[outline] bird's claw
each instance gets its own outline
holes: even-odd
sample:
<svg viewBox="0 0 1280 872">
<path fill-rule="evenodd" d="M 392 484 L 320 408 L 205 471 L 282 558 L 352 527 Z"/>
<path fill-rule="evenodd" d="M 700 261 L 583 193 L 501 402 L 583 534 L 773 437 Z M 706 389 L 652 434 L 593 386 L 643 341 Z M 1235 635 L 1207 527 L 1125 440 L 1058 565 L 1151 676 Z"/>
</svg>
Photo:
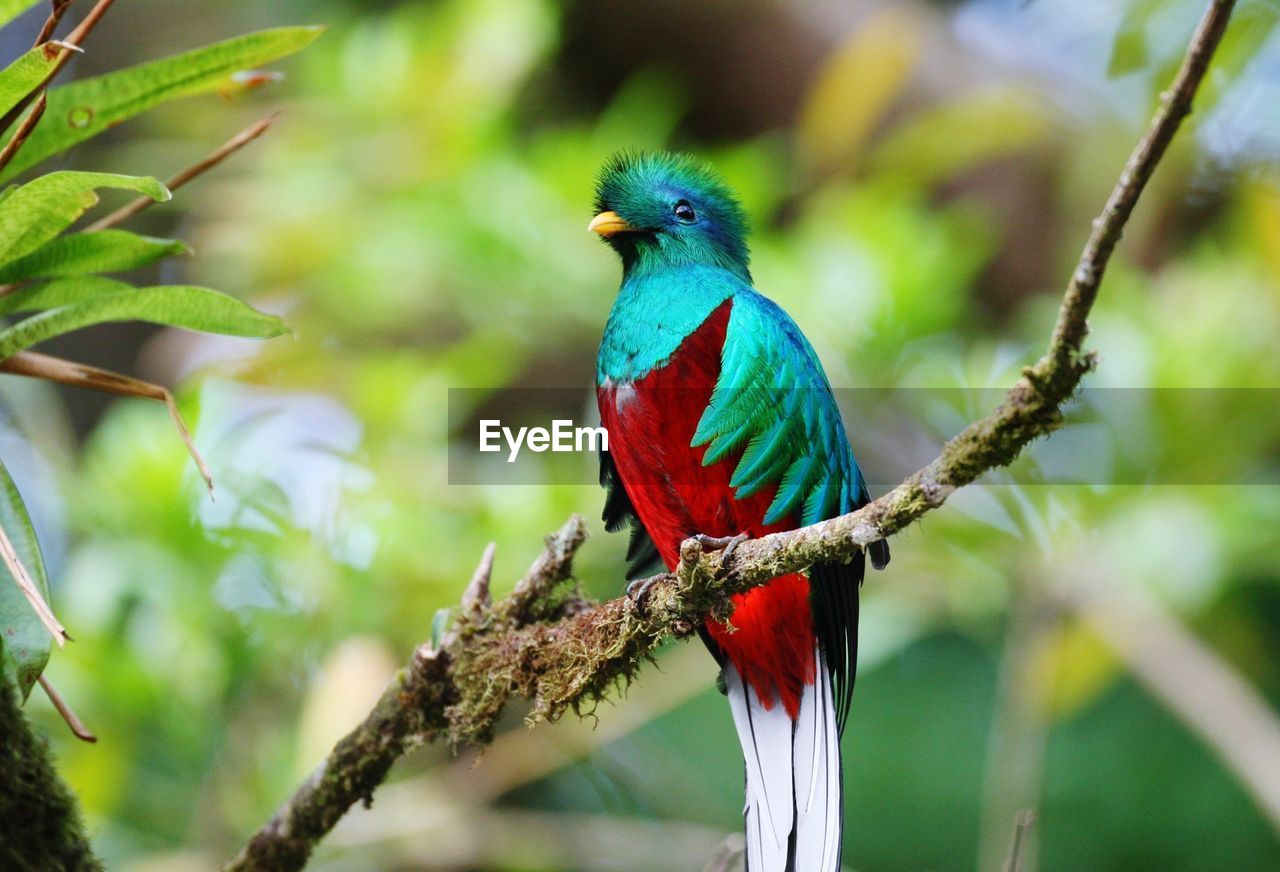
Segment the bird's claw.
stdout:
<svg viewBox="0 0 1280 872">
<path fill-rule="evenodd" d="M 627 585 L 626 592 L 629 599 L 642 611 L 644 607 L 644 600 L 649 591 L 654 583 L 659 580 L 660 576 L 655 576 L 647 578 L 633 580 Z"/>
<path fill-rule="evenodd" d="M 733 554 L 738 545 L 750 538 L 747 534 L 742 533 L 733 536 L 715 537 L 699 534 L 693 537 L 703 552 L 722 551 L 718 576 L 723 577 L 730 571 Z M 625 595 L 643 612 L 646 597 L 655 582 L 660 581 L 661 575 L 648 578 L 632 580 L 627 586 Z"/>
<path fill-rule="evenodd" d="M 695 537 L 704 552 L 715 551 L 723 549 L 718 576 L 723 577 L 730 571 L 733 554 L 739 544 L 749 539 L 749 534 L 741 533 L 733 536 L 713 537 L 700 534 Z"/>
</svg>

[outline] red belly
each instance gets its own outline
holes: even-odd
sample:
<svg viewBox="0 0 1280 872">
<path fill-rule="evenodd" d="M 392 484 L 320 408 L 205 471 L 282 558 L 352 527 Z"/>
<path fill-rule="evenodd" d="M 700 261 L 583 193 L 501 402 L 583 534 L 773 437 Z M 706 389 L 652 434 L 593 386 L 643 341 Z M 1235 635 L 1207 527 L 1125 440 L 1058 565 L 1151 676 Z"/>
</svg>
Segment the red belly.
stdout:
<svg viewBox="0 0 1280 872">
<path fill-rule="evenodd" d="M 720 367 L 720 358 L 732 303 L 726 300 L 680 347 L 667 364 L 630 385 L 610 385 L 597 389 L 602 421 L 608 431 L 610 453 L 630 500 L 668 568 L 677 566 L 681 541 L 697 533 L 718 537 L 746 533 L 753 537 L 797 527 L 794 517 L 766 526 L 762 521 L 778 487 L 771 485 L 742 500 L 735 498 L 729 481 L 741 451 L 705 468 L 701 464 L 706 447 L 690 447 L 699 419 L 707 407 Z M 779 698 L 792 717 L 797 717 L 801 687 L 814 681 L 812 652 L 815 641 L 808 599 L 808 580 L 801 574 L 791 574 L 734 597 L 733 629 L 709 620 L 707 630 L 768 707 Z"/>
</svg>

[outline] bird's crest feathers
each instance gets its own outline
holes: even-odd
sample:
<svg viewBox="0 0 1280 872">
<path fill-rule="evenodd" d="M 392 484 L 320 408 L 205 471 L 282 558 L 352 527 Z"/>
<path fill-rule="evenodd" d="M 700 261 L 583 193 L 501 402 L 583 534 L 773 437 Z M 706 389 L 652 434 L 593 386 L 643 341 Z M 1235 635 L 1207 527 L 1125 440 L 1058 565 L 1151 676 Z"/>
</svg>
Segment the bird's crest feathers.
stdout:
<svg viewBox="0 0 1280 872">
<path fill-rule="evenodd" d="M 748 229 L 745 213 L 731 190 L 712 166 L 686 153 L 627 151 L 616 153 L 601 170 L 596 187 L 596 213 L 615 212 L 637 231 L 609 239 L 628 266 L 640 262 L 657 265 L 664 263 L 699 263 L 723 266 L 746 277 L 749 257 L 746 241 Z M 693 220 L 680 220 L 673 211 L 682 202 L 692 209 Z"/>
</svg>

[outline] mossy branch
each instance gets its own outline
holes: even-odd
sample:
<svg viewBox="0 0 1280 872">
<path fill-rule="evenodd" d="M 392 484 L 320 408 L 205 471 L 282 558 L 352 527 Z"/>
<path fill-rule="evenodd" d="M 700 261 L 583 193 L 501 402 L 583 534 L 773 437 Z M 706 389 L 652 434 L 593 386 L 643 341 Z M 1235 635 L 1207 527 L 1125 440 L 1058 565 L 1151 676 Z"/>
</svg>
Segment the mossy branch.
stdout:
<svg viewBox="0 0 1280 872">
<path fill-rule="evenodd" d="M 35 735 L 20 708 L 16 692 L 6 677 L 0 674 L 0 868 L 8 870 L 67 870 L 73 872 L 102 869 L 91 851 L 74 797 L 58 776 L 46 741 Z"/>
<path fill-rule="evenodd" d="M 1194 34 L 1178 74 L 1129 159 L 1089 237 L 1066 291 L 1047 351 L 1008 392 L 1000 406 L 947 442 L 938 457 L 885 495 L 855 512 L 794 531 L 778 533 L 739 544 L 728 567 L 721 567 L 721 552 L 705 554 L 695 539 L 684 542 L 678 571 L 658 576 L 648 589 L 642 610 L 626 596 L 600 604 L 587 603 L 567 588 L 573 555 L 587 536 L 584 521 L 576 515 L 547 540 L 547 548 L 510 595 L 493 604 L 488 593 L 492 551 L 487 549 L 453 629 L 436 647 L 421 646 L 361 725 L 352 731 L 226 868 L 230 870 L 301 869 L 317 843 L 355 801 L 367 800 L 398 757 L 421 743 L 443 738 L 454 744 L 487 742 L 506 701 L 516 695 L 532 702 L 531 724 L 590 709 L 612 689 L 630 681 L 664 638 L 688 636 L 706 619 L 728 619 L 731 595 L 817 563 L 851 559 L 862 547 L 900 531 L 987 471 L 1011 463 L 1029 443 L 1056 430 L 1063 421 L 1061 408 L 1096 362 L 1084 348 L 1088 316 L 1111 255 L 1141 193 L 1185 116 L 1229 20 L 1234 0 L 1212 0 Z"/>
</svg>

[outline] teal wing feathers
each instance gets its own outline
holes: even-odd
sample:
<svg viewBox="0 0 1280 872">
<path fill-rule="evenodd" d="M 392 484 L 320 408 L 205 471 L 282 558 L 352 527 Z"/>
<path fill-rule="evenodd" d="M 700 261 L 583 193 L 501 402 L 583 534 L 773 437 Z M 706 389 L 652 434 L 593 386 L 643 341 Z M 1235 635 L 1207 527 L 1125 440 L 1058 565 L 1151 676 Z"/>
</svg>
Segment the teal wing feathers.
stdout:
<svg viewBox="0 0 1280 872">
<path fill-rule="evenodd" d="M 867 489 L 847 438 L 837 404 L 815 352 L 790 317 L 773 302 L 751 290 L 736 293 L 723 351 L 720 376 L 693 437 L 693 447 L 706 446 L 703 465 L 722 462 L 741 451 L 730 481 L 737 497 L 747 497 L 775 483 L 778 488 L 763 520 L 767 526 L 790 518 L 801 527 L 851 511 L 869 501 Z M 809 573 L 814 630 L 833 681 L 837 722 L 842 730 L 849 713 L 856 670 L 858 590 L 864 576 L 865 558 L 861 553 L 848 563 L 814 565 Z M 880 540 L 866 549 L 876 569 L 889 563 L 888 543 Z"/>
<path fill-rule="evenodd" d="M 771 525 L 791 516 L 801 526 L 853 510 L 862 500 L 866 489 L 847 439 L 838 408 L 816 354 L 789 316 L 773 302 L 754 292 L 741 292 L 735 297 L 724 348 L 721 373 L 708 407 L 700 419 L 693 441 L 694 447 L 707 446 L 703 465 L 713 464 L 742 451 L 730 481 L 738 497 L 747 497 L 774 483 L 779 487 L 763 521 Z"/>
</svg>

